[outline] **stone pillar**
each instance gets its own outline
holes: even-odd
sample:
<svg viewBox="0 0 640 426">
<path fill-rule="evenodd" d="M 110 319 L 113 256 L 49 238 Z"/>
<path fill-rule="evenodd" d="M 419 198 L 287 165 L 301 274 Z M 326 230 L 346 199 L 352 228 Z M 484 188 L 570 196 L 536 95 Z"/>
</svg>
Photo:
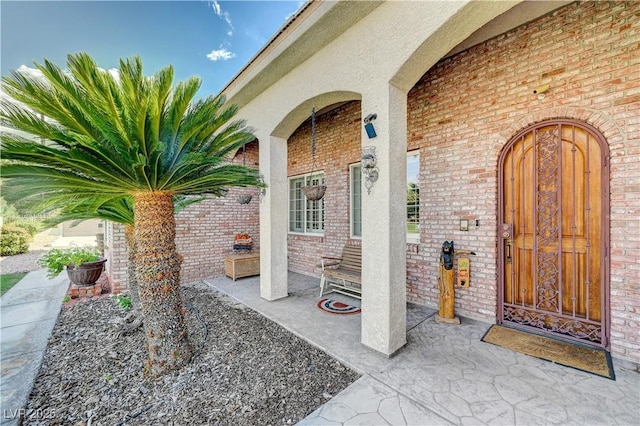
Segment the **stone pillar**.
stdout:
<svg viewBox="0 0 640 426">
<path fill-rule="evenodd" d="M 371 84 L 372 89 L 379 86 L 380 90 L 363 93 L 362 106 L 362 118 L 372 113 L 377 113 L 377 118 L 373 123 L 378 137 L 369 139 L 363 125 L 362 136 L 362 147 L 374 146 L 376 150 L 378 173 L 378 179 L 367 194 L 363 175 L 362 200 L 363 227 L 362 232 L 362 314 L 361 343 L 386 355 L 391 355 L 406 344 L 406 210 L 407 94 L 391 85 L 382 86 Z"/>
<path fill-rule="evenodd" d="M 288 272 L 287 257 L 287 221 L 288 213 L 287 204 L 288 194 L 287 171 L 287 140 L 266 135 L 259 138 L 259 158 L 260 170 L 267 185 L 266 192 L 260 204 L 260 294 L 262 298 L 271 301 L 288 296 L 288 283 L 287 276 Z"/>
</svg>

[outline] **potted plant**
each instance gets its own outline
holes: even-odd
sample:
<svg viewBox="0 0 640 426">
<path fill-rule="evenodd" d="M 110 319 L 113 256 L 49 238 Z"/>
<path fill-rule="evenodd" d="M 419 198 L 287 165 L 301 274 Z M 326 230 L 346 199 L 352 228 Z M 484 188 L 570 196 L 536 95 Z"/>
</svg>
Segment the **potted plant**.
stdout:
<svg viewBox="0 0 640 426">
<path fill-rule="evenodd" d="M 234 240 L 233 246 L 234 250 L 251 250 L 253 246 L 253 241 L 251 236 L 246 232 L 240 232 L 235 235 Z"/>
<path fill-rule="evenodd" d="M 46 269 L 50 278 L 57 276 L 62 270 L 66 268 L 68 276 L 71 282 L 79 286 L 89 286 L 94 284 L 103 272 L 106 259 L 100 256 L 100 252 L 96 248 L 90 247 L 73 247 L 69 249 L 59 249 L 55 248 L 50 250 L 39 259 L 38 264 L 42 267 Z"/>
</svg>

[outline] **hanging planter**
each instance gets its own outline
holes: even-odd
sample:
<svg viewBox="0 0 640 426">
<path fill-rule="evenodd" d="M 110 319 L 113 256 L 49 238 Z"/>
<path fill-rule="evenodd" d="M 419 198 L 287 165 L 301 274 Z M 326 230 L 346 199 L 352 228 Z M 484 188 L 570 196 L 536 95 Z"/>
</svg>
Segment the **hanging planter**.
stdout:
<svg viewBox="0 0 640 426">
<path fill-rule="evenodd" d="M 252 199 L 252 195 L 250 194 L 243 194 L 237 196 L 236 199 L 240 204 L 249 204 Z M 242 150 L 243 148 L 243 166 L 246 166 L 246 144 L 244 144 Z"/>
<path fill-rule="evenodd" d="M 249 204 L 252 199 L 252 195 L 240 195 L 236 197 L 237 201 L 241 204 Z"/>
<path fill-rule="evenodd" d="M 309 184 L 302 187 L 302 189 L 307 199 L 313 201 L 318 201 L 323 198 L 327 188 L 326 185 L 320 183 L 318 184 Z M 315 107 L 313 107 L 311 116 L 312 122 L 312 157 L 313 161 L 312 166 L 312 175 L 315 170 L 316 137 L 316 128 L 315 111 Z"/>
<path fill-rule="evenodd" d="M 326 190 L 326 185 L 305 185 L 302 189 L 307 199 L 313 201 L 317 201 L 323 198 Z"/>
</svg>

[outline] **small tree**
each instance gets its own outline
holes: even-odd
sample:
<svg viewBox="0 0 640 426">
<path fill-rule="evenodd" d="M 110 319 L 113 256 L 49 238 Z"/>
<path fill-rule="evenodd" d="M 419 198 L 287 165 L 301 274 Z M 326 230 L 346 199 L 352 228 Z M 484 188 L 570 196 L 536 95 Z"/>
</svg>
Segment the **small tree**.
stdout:
<svg viewBox="0 0 640 426">
<path fill-rule="evenodd" d="M 121 60 L 117 76 L 99 68 L 87 54 L 68 55 L 67 71 L 46 60 L 35 67 L 42 72 L 44 79 L 16 72 L 3 78 L 3 90 L 19 103 L 2 101 L 1 121 L 3 125 L 49 141 L 50 145 L 36 144 L 16 134 L 2 135 L 2 179 L 19 180 L 24 192 L 11 195 L 16 197 L 38 194 L 75 193 L 79 197 L 131 197 L 134 212 L 135 266 L 149 354 L 148 366 L 151 374 L 159 375 L 182 366 L 190 360 L 192 351 L 187 339 L 179 287 L 181 258 L 176 249 L 173 196 L 178 195 L 224 195 L 232 186 L 261 186 L 257 170 L 228 163 L 227 158 L 255 137 L 242 121 L 231 121 L 236 112 L 236 107 L 226 106 L 222 96 L 193 100 L 202 82 L 197 78 L 191 78 L 173 87 L 173 67 L 166 67 L 151 77 L 144 77 L 140 58 Z"/>
</svg>

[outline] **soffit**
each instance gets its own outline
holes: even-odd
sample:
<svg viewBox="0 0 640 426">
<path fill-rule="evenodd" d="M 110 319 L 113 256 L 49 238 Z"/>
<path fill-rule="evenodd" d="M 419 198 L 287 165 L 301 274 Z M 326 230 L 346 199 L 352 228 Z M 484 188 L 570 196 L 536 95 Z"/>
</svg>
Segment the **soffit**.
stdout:
<svg viewBox="0 0 640 426">
<path fill-rule="evenodd" d="M 310 0 L 296 16 L 286 23 L 274 36 L 227 85 L 221 92 L 226 95 L 228 102 L 235 104 L 241 108 L 258 96 L 343 33 L 383 3 L 385 1 L 326 1 Z M 555 10 L 573 1 L 559 0 L 557 1 L 523 1 L 491 21 L 473 33 L 445 56 L 451 56 Z"/>
<path fill-rule="evenodd" d="M 221 92 L 226 95 L 228 101 L 241 107 L 245 105 L 292 70 L 315 54 L 319 50 L 337 38 L 344 32 L 380 5 L 384 1 L 310 1 L 292 21 L 287 22 L 265 46 L 231 81 Z"/>
</svg>

